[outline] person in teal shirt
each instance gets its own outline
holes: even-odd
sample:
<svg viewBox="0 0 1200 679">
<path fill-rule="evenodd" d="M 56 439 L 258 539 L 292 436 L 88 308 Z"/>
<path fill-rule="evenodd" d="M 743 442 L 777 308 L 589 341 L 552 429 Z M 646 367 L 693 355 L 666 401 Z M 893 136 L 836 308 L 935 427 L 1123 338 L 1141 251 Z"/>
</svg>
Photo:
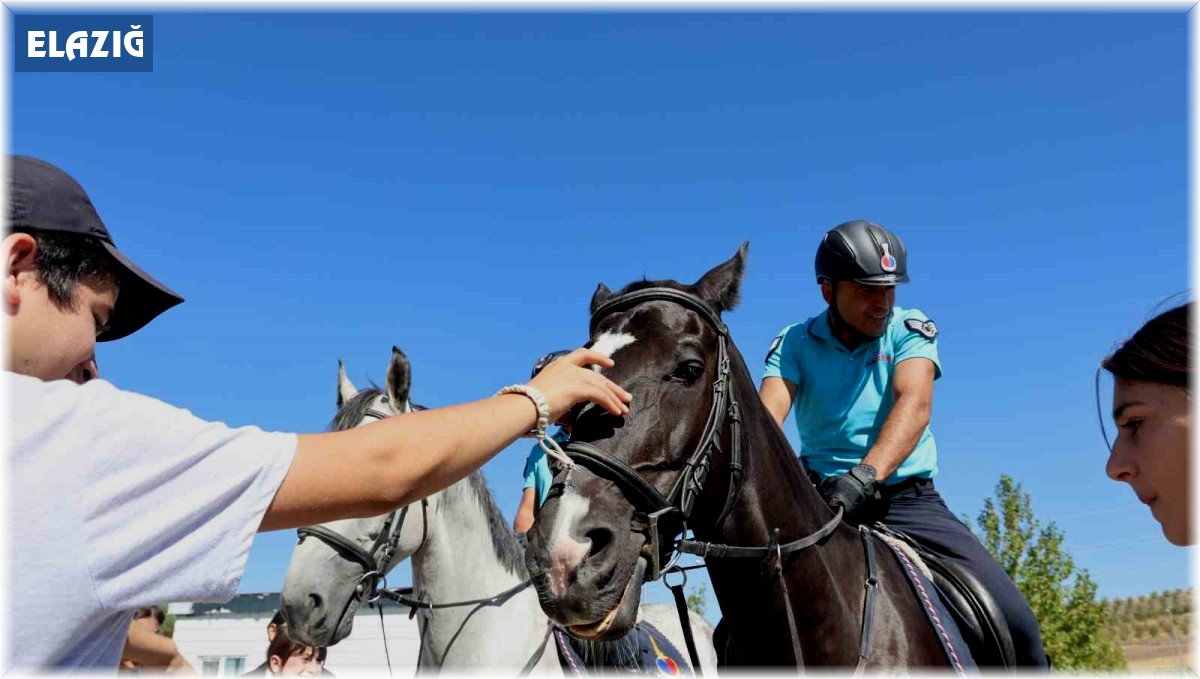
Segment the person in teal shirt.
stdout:
<svg viewBox="0 0 1200 679">
<path fill-rule="evenodd" d="M 877 224 L 856 219 L 826 232 L 816 253 L 816 277 L 827 308 L 818 315 L 784 328 L 770 345 L 760 391 L 761 399 L 781 428 L 791 409 L 801 438 L 800 458 L 831 507 L 843 508 L 847 520 L 855 524 L 880 521 L 905 533 L 939 558 L 956 562 L 976 577 L 996 601 L 1009 623 L 1019 666 L 1048 667 L 1036 617 L 1014 583 L 967 526 L 950 511 L 932 483 L 938 472 L 938 450 L 930 424 L 934 382 L 941 377 L 937 325 L 919 310 L 895 306 L 895 286 L 908 282 L 906 249 L 898 236 Z"/>
<path fill-rule="evenodd" d="M 543 504 L 553 480 L 553 476 L 544 450 L 539 443 L 535 443 L 527 456 L 524 471 L 524 487 L 519 507 L 514 521 L 513 530 L 520 535 L 527 533 L 534 521 L 537 509 Z M 534 365 L 531 375 L 536 376 L 548 365 L 559 358 L 569 353 L 568 351 L 555 351 L 542 356 Z M 566 443 L 570 437 L 570 424 L 560 420 L 558 429 L 551 437 L 560 444 Z"/>
</svg>

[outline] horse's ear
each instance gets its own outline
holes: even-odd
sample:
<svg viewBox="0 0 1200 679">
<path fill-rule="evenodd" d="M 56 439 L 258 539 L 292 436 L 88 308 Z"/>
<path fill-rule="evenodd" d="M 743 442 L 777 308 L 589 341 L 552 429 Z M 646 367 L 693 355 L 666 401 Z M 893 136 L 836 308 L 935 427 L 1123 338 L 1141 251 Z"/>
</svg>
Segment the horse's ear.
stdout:
<svg viewBox="0 0 1200 679">
<path fill-rule="evenodd" d="M 602 283 L 599 283 L 593 295 L 590 305 L 590 313 L 594 313 L 600 306 L 612 296 L 612 293 L 607 286 Z"/>
<path fill-rule="evenodd" d="M 740 302 L 740 287 L 743 278 L 749 241 L 745 241 L 733 257 L 709 271 L 699 280 L 693 286 L 698 296 L 719 312 L 732 310 Z"/>
<path fill-rule="evenodd" d="M 347 377 L 343 362 L 339 359 L 338 364 L 338 380 L 337 407 L 340 409 L 343 405 L 357 394 L 357 390 Z"/>
<path fill-rule="evenodd" d="M 393 346 L 393 354 L 387 371 L 386 384 L 387 394 L 392 405 L 396 412 L 401 412 L 408 401 L 411 387 L 411 368 L 410 363 L 405 354 L 397 347 Z"/>
</svg>

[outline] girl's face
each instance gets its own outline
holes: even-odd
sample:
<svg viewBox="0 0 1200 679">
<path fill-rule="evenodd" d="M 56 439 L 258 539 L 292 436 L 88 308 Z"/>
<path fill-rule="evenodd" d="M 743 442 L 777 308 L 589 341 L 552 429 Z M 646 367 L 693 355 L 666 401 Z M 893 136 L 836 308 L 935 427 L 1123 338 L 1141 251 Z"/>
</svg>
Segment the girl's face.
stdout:
<svg viewBox="0 0 1200 679">
<path fill-rule="evenodd" d="M 318 649 L 314 647 L 304 647 L 283 661 L 279 656 L 271 656 L 270 665 L 273 672 L 278 675 L 289 676 L 314 677 L 319 675 L 323 665 L 323 661 L 319 659 Z"/>
<path fill-rule="evenodd" d="M 1161 524 L 1164 535 L 1173 545 L 1192 545 L 1190 525 L 1189 396 L 1185 388 L 1118 377 L 1114 382 L 1113 416 L 1119 432 L 1106 467 L 1107 475 L 1114 480 L 1128 483 L 1142 502 L 1148 505 L 1154 518 Z"/>
</svg>

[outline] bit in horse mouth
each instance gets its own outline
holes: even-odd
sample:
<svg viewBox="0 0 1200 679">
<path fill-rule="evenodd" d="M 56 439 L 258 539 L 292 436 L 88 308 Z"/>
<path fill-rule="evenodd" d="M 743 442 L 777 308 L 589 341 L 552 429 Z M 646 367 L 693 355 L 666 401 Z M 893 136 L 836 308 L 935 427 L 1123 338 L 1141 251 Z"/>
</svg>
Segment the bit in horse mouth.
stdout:
<svg viewBox="0 0 1200 679">
<path fill-rule="evenodd" d="M 619 614 L 626 608 L 626 602 L 640 593 L 640 590 L 648 563 L 645 557 L 639 556 L 627 582 L 620 598 L 603 618 L 594 623 L 566 626 L 569 632 L 578 638 L 591 640 L 604 638 L 611 628 Z"/>
<path fill-rule="evenodd" d="M 569 626 L 568 629 L 574 636 L 585 639 L 595 638 L 600 636 L 608 630 L 611 626 L 621 608 L 621 601 L 619 601 L 605 617 L 600 622 L 585 625 Z"/>
</svg>

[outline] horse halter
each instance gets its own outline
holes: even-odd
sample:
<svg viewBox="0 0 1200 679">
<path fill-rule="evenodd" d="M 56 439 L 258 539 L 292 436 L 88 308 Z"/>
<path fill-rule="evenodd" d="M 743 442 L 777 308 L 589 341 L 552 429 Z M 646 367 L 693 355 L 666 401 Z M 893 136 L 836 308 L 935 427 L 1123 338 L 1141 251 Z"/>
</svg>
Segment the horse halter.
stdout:
<svg viewBox="0 0 1200 679">
<path fill-rule="evenodd" d="M 301 544 L 308 535 L 314 537 L 355 560 L 364 567 L 364 572 L 355 588 L 355 597 L 361 601 L 365 598 L 368 603 L 379 600 L 382 585 L 386 585 L 386 575 L 396 554 L 404 523 L 411 505 L 406 505 L 388 514 L 372 546 L 368 549 L 363 549 L 353 540 L 323 525 L 308 526 L 297 529 L 298 539 Z M 421 498 L 423 531 L 421 545 L 423 545 L 428 535 L 428 499 Z M 373 408 L 366 411 L 365 416 L 381 421 L 397 413 L 387 414 Z M 424 407 L 414 405 L 413 410 L 424 410 Z"/>
<path fill-rule="evenodd" d="M 695 312 L 715 330 L 718 336 L 717 370 L 712 386 L 713 400 L 704 429 L 696 448 L 687 460 L 666 498 L 629 465 L 585 442 L 572 440 L 564 446 L 564 452 L 576 463 L 598 476 L 614 483 L 634 505 L 633 531 L 647 536 L 641 553 L 648 561 L 646 581 L 657 580 L 680 556 L 674 537 L 685 531 L 694 506 L 708 479 L 714 454 L 721 450 L 721 438 L 727 421 L 730 426 L 730 481 L 723 508 L 713 524 L 718 526 L 729 513 L 737 495 L 742 475 L 741 432 L 741 409 L 732 392 L 728 349 L 729 331 L 717 312 L 696 296 L 673 288 L 652 287 L 617 296 L 601 304 L 592 315 L 589 331 L 594 336 L 598 324 L 611 314 L 651 301 L 672 302 Z"/>
</svg>

